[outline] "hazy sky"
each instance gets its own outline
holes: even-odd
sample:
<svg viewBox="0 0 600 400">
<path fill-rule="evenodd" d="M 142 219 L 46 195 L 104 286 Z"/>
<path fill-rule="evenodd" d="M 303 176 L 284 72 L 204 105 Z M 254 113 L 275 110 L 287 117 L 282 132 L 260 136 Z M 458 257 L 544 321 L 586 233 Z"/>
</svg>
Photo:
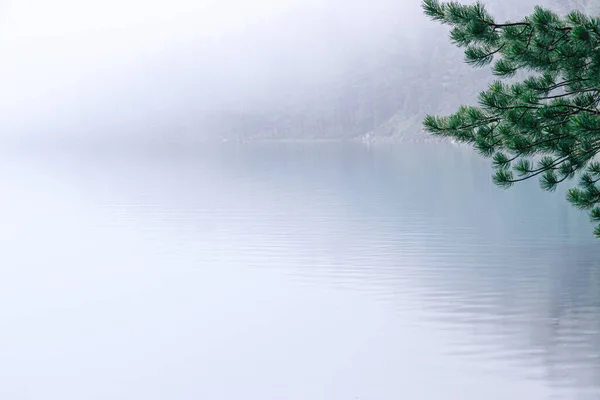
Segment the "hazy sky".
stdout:
<svg viewBox="0 0 600 400">
<path fill-rule="evenodd" d="M 134 125 L 150 118 L 167 120 L 213 108 L 252 105 L 267 101 L 272 91 L 292 91 L 336 74 L 346 58 L 382 40 L 392 32 L 403 29 L 420 13 L 418 0 L 354 0 L 349 2 L 338 0 L 124 0 L 86 1 L 82 0 L 0 0 L 0 121 L 4 135 L 37 125 L 39 130 L 77 130 L 80 125 L 118 124 L 125 120 Z"/>
<path fill-rule="evenodd" d="M 0 105 L 4 111 L 30 113 L 32 107 L 48 107 L 46 95 L 50 93 L 56 102 L 84 95 L 81 91 L 95 81 L 119 86 L 119 79 L 125 79 L 131 69 L 149 63 L 174 47 L 193 42 L 198 46 L 216 41 L 220 35 L 229 34 L 277 13 L 286 2 L 282 1 L 273 2 L 255 1 L 251 7 L 247 1 L 237 0 L 202 1 L 184 0 L 159 1 L 123 0 L 84 1 L 78 0 L 16 0 L 3 2 L 0 11 L 0 53 L 2 57 L 0 72 L 3 93 Z"/>
<path fill-rule="evenodd" d="M 354 60 L 400 45 L 408 54 L 411 46 L 420 48 L 421 63 L 427 64 L 428 51 L 427 42 L 436 35 L 446 35 L 441 26 L 428 20 L 422 13 L 419 0 L 44 0 L 0 0 L 0 136 L 29 133 L 53 134 L 129 134 L 172 129 L 184 121 L 186 126 L 194 126 L 195 120 L 204 113 L 233 109 L 268 111 L 286 101 L 300 99 L 314 87 L 326 92 L 331 81 L 343 79 L 345 69 Z M 490 10 L 515 10 L 499 17 L 518 18 L 531 10 L 531 1 L 527 0 L 508 6 L 501 0 L 487 0 Z M 456 51 L 448 40 L 446 48 Z"/>
</svg>

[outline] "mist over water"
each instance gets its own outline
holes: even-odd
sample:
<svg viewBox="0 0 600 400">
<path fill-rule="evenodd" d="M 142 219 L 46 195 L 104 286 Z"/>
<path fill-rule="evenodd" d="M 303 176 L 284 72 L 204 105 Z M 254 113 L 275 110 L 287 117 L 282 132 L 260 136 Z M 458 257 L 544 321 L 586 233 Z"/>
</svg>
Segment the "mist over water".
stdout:
<svg viewBox="0 0 600 400">
<path fill-rule="evenodd" d="M 423 17 L 418 1 L 366 0 L 143 1 L 0 0 L 0 358 L 0 399 L 205 399 L 316 400 L 461 399 L 596 399 L 600 397 L 600 249 L 587 215 L 565 202 L 566 185 L 554 193 L 542 192 L 533 180 L 503 192 L 492 183 L 489 163 L 468 148 L 431 141 L 420 131 L 423 114 L 452 112 L 459 104 L 474 104 L 491 73 L 463 65 L 463 54 L 449 43 L 447 30 Z M 536 1 L 489 0 L 489 10 L 501 20 L 517 19 L 531 12 Z M 599 6 L 588 0 L 545 0 L 541 3 L 561 12 L 575 8 L 595 13 Z"/>
<path fill-rule="evenodd" d="M 358 137 L 374 130 L 384 137 L 419 133 L 422 116 L 428 112 L 448 112 L 463 103 L 473 103 L 490 76 L 486 71 L 475 71 L 462 63 L 462 52 L 449 43 L 447 29 L 428 20 L 421 12 L 419 1 L 363 0 L 344 2 L 337 0 L 286 1 L 252 0 L 201 1 L 177 0 L 171 2 L 130 0 L 97 2 L 23 0 L 0 2 L 0 86 L 0 136 L 38 139 L 118 139 L 153 140 L 166 137 L 179 142 L 218 139 Z M 518 18 L 533 10 L 534 1 L 489 1 L 489 8 L 499 19 Z M 555 9 L 561 6 L 552 0 L 543 0 Z"/>
<path fill-rule="evenodd" d="M 80 3 L 68 0 L 52 1 L 4 1 L 0 26 L 0 49 L 3 59 L 0 71 L 3 135 L 11 135 L 15 129 L 40 138 L 48 135 L 74 137 L 86 136 L 151 138 L 157 135 L 177 136 L 183 130 L 187 137 L 200 138 L 211 135 L 203 129 L 204 119 L 216 113 L 275 112 L 274 108 L 293 97 L 303 104 L 315 100 L 317 87 L 338 79 L 352 61 L 363 56 L 376 45 L 390 39 L 400 25 L 409 21 L 407 13 L 417 14 L 418 4 L 406 5 L 388 0 L 362 1 L 347 3 L 339 1 L 209 1 L 195 2 L 187 0 L 141 2 L 137 0 Z"/>
</svg>

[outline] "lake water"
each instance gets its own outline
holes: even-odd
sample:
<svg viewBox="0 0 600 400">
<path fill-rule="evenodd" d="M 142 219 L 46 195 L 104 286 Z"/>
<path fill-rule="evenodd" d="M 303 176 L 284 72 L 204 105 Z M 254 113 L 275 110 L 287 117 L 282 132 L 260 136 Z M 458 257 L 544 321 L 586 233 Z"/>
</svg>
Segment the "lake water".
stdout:
<svg viewBox="0 0 600 400">
<path fill-rule="evenodd" d="M 543 193 L 536 182 L 527 182 L 505 192 L 491 184 L 489 163 L 467 149 L 441 144 L 404 144 L 375 147 L 345 144 L 264 144 L 211 146 L 100 146 L 5 150 L 0 160 L 0 399 L 338 400 L 441 399 L 600 399 L 600 242 L 595 239 L 586 214 L 567 205 L 563 192 Z"/>
</svg>

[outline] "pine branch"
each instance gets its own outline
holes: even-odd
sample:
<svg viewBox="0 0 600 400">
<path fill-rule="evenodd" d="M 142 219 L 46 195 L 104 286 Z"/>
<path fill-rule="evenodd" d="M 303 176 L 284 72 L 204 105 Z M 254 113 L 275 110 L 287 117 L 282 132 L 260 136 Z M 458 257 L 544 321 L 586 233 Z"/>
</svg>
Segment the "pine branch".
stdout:
<svg viewBox="0 0 600 400">
<path fill-rule="evenodd" d="M 516 22 L 496 23 L 480 3 L 469 6 L 457 2 L 445 3 L 435 0 L 424 0 L 424 10 L 431 18 L 453 27 L 452 38 L 459 47 L 465 47 L 466 61 L 473 66 L 483 66 L 495 61 L 491 71 L 504 81 L 494 81 L 479 97 L 479 107 L 465 108 L 447 118 L 426 117 L 425 129 L 436 135 L 451 137 L 472 144 L 485 157 L 492 157 L 496 172 L 493 182 L 503 187 L 541 175 L 542 189 L 553 190 L 561 183 L 587 168 L 580 185 L 585 191 L 577 189 L 570 192 L 568 200 L 581 209 L 596 206 L 593 216 L 600 222 L 600 188 L 595 186 L 600 180 L 600 162 L 589 162 L 600 153 L 600 29 L 600 19 L 588 17 L 581 13 L 572 13 L 563 18 L 549 10 L 537 7 L 532 15 Z M 535 75 L 520 82 L 508 84 L 504 79 L 514 77 L 517 72 L 529 72 Z M 544 156 L 534 167 L 528 157 Z M 600 224 L 595 232 L 600 237 Z M 517 179 L 512 172 L 520 174 Z"/>
<path fill-rule="evenodd" d="M 571 96 L 578 94 L 592 92 L 596 92 L 600 93 L 600 88 L 595 88 L 591 89 L 588 89 L 571 91 L 560 95 L 548 96 L 538 98 L 541 100 L 546 100 L 559 98 Z"/>
</svg>

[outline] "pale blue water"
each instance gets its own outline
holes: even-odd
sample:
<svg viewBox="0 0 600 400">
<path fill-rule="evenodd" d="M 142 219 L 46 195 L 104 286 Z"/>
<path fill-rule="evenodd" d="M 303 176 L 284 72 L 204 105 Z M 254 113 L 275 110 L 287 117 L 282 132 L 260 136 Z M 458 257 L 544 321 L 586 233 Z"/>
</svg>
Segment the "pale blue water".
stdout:
<svg viewBox="0 0 600 400">
<path fill-rule="evenodd" d="M 4 151 L 0 163 L 0 399 L 214 399 L 301 400 L 474 399 L 600 399 L 600 242 L 594 239 L 586 214 L 569 207 L 563 193 L 544 193 L 534 181 L 503 192 L 492 184 L 487 161 L 462 148 L 437 144 L 406 144 L 373 148 L 356 145 L 259 144 L 210 147 L 168 145 L 124 148 L 117 146 Z"/>
</svg>

